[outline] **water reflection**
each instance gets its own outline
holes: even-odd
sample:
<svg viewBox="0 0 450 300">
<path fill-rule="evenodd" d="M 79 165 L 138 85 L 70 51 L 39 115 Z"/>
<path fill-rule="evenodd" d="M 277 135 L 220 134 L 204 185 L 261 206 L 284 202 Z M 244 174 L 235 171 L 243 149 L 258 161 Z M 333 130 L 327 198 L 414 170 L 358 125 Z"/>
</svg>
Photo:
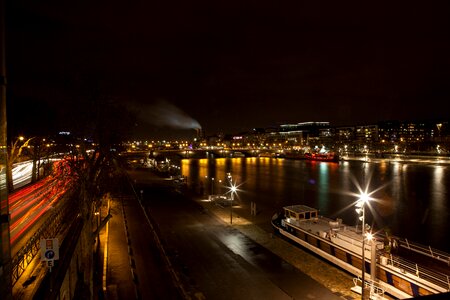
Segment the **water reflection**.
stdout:
<svg viewBox="0 0 450 300">
<path fill-rule="evenodd" d="M 448 230 L 450 228 L 446 227 L 449 217 L 449 204 L 447 200 L 448 195 L 447 186 L 448 185 L 444 184 L 449 182 L 450 178 L 448 178 L 448 170 L 446 170 L 446 167 L 441 166 L 437 166 L 432 173 L 431 187 L 430 188 L 432 192 L 429 210 L 427 212 L 427 217 L 432 216 L 430 221 L 431 225 L 432 238 L 436 240 L 442 240 L 447 239 L 448 234 Z M 447 230 L 433 230 L 436 228 L 443 228 Z"/>
<path fill-rule="evenodd" d="M 233 180 L 242 186 L 238 196 L 243 212 L 250 214 L 250 202 L 256 202 L 260 213 L 254 222 L 264 222 L 268 224 L 273 213 L 280 210 L 282 206 L 296 204 L 305 204 L 319 209 L 321 214 L 333 218 L 342 218 L 345 223 L 355 225 L 357 218 L 353 206 L 359 186 L 369 185 L 369 191 L 375 191 L 373 196 L 376 200 L 371 203 L 372 211 L 366 215 L 368 223 L 379 229 L 387 228 L 397 235 L 450 252 L 450 247 L 445 234 L 450 228 L 448 208 L 450 198 L 446 184 L 449 180 L 449 168 L 445 166 L 411 164 L 396 162 L 368 163 L 354 161 L 331 163 L 265 158 L 220 158 L 218 159 L 192 159 L 182 160 L 182 174 L 186 176 L 190 187 L 206 195 L 210 193 L 210 185 L 218 193 L 226 191 L 223 187 L 227 183 L 226 178 L 228 171 L 232 174 Z"/>
</svg>

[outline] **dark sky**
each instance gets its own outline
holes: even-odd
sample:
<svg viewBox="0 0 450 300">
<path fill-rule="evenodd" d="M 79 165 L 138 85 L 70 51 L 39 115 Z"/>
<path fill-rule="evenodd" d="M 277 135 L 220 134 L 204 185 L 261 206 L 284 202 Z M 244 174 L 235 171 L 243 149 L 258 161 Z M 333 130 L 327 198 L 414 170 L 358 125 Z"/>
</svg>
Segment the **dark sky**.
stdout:
<svg viewBox="0 0 450 300">
<path fill-rule="evenodd" d="M 25 127 L 38 115 L 43 125 L 59 128 L 64 109 L 77 105 L 79 99 L 95 93 L 126 105 L 140 112 L 137 130 L 150 136 L 160 134 L 173 127 L 194 127 L 200 124 L 207 133 L 245 131 L 252 128 L 309 121 L 329 121 L 334 125 L 348 125 L 394 119 L 400 120 L 440 118 L 450 119 L 450 1 L 344 1 L 229 1 L 39 1 L 9 0 L 6 9 L 7 56 L 9 115 L 9 126 Z"/>
</svg>

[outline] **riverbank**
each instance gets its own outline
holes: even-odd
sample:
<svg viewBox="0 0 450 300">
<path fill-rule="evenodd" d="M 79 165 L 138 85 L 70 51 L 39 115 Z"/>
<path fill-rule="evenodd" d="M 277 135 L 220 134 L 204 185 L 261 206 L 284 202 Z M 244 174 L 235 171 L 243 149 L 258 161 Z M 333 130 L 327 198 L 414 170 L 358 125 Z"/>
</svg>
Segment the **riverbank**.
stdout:
<svg viewBox="0 0 450 300">
<path fill-rule="evenodd" d="M 230 225 L 230 211 L 229 206 L 225 208 L 203 199 L 195 199 L 196 202 L 204 208 L 204 210 L 218 218 L 226 225 L 232 226 L 259 244 L 285 260 L 287 262 L 306 274 L 324 286 L 343 299 L 360 299 L 361 296 L 351 291 L 350 289 L 353 285 L 353 276 L 329 264 L 313 254 L 302 249 L 277 236 L 272 233 L 257 226 L 255 221 L 241 215 L 238 211 L 234 211 L 232 215 L 232 225 Z M 388 299 L 393 299 L 386 296 L 384 296 Z M 258 218 L 257 214 L 254 218 Z"/>
<path fill-rule="evenodd" d="M 391 155 L 387 157 L 377 157 L 370 155 L 372 156 L 341 156 L 339 161 L 355 161 L 379 163 L 412 163 L 435 164 L 450 164 L 450 157 L 446 156 L 432 156 L 404 155 Z"/>
</svg>

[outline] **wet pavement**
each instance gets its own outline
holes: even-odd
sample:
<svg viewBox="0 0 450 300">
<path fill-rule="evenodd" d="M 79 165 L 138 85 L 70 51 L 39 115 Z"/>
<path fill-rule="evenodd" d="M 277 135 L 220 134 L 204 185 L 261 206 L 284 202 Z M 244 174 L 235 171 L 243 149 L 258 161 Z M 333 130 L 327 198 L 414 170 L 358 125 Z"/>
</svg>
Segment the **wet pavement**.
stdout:
<svg viewBox="0 0 450 300">
<path fill-rule="evenodd" d="M 256 221 L 251 219 L 259 216 L 254 216 L 250 218 L 242 217 L 237 211 L 233 212 L 232 225 L 230 225 L 230 211 L 229 207 L 223 207 L 207 201 L 204 198 L 195 200 L 201 205 L 212 215 L 216 216 L 226 226 L 232 226 L 254 241 L 283 259 L 290 264 L 308 276 L 324 286 L 342 299 L 360 299 L 361 296 L 349 290 L 353 285 L 353 277 L 347 273 L 338 269 L 310 253 L 267 231 L 254 224 Z"/>
<path fill-rule="evenodd" d="M 339 299 L 339 297 L 311 278 L 292 266 L 275 254 L 258 244 L 235 228 L 228 226 L 213 215 L 206 213 L 202 207 L 182 195 L 173 195 L 169 197 L 165 194 L 155 194 L 150 191 L 144 190 L 144 201 L 150 201 L 146 207 L 151 213 L 167 248 L 167 252 L 171 257 L 175 268 L 179 271 L 181 280 L 194 298 L 221 299 Z"/>
</svg>

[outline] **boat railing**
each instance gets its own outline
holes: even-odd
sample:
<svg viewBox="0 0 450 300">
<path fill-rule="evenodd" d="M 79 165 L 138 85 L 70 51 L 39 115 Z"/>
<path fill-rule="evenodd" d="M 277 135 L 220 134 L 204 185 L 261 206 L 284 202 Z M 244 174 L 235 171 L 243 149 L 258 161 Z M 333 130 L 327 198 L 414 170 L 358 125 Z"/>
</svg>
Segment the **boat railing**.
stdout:
<svg viewBox="0 0 450 300">
<path fill-rule="evenodd" d="M 435 249 L 429 246 L 428 247 L 414 242 L 408 241 L 408 239 L 396 238 L 399 243 L 399 246 L 415 252 L 420 254 L 425 255 L 448 264 L 450 267 L 450 254 L 446 253 L 446 252 Z"/>
<path fill-rule="evenodd" d="M 405 274 L 408 273 L 413 275 L 417 277 L 432 283 L 445 289 L 450 292 L 450 279 L 448 275 L 441 273 L 436 272 L 420 266 L 418 264 L 408 261 L 397 256 L 390 255 L 388 262 L 390 265 L 399 269 L 399 271 Z"/>
<path fill-rule="evenodd" d="M 385 291 L 382 287 L 380 287 L 378 283 L 371 279 L 365 279 L 364 285 L 365 291 L 367 288 L 370 292 L 370 296 L 371 300 L 375 296 L 381 297 L 381 299 L 384 295 Z M 358 278 L 353 278 L 353 282 L 356 288 L 357 287 L 361 287 L 362 285 L 362 280 L 360 276 L 356 277 Z M 358 292 L 360 292 L 359 289 Z"/>
</svg>

